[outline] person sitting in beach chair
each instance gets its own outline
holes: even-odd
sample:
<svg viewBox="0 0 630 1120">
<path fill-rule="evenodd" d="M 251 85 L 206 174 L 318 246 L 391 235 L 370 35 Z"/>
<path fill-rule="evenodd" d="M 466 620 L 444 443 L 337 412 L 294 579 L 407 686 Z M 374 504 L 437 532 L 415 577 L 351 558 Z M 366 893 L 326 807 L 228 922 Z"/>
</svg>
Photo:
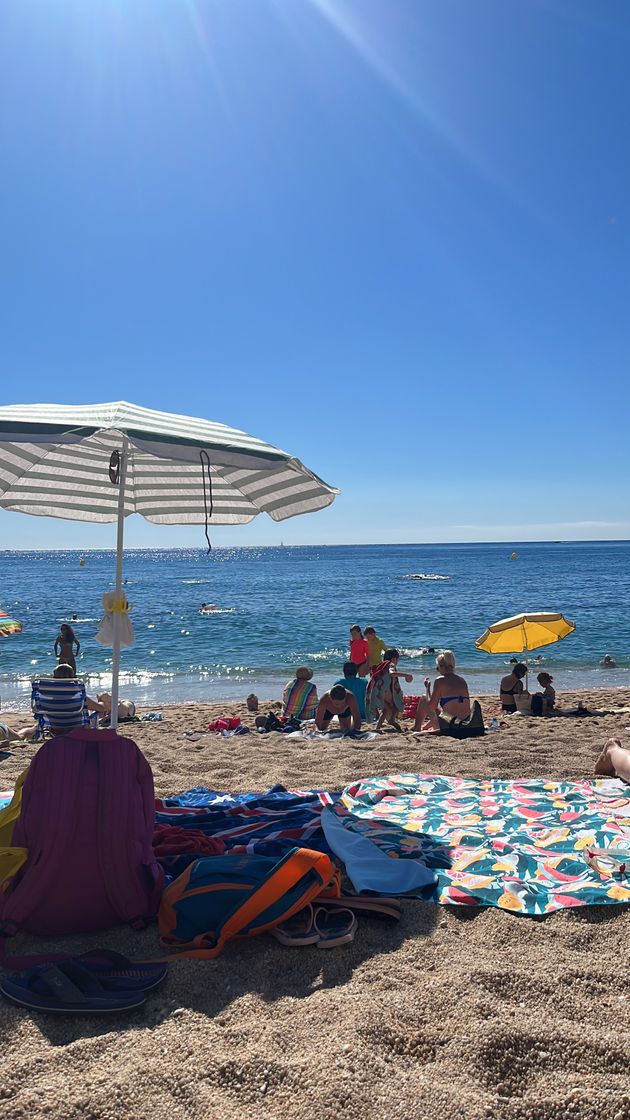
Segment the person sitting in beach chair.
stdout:
<svg viewBox="0 0 630 1120">
<path fill-rule="evenodd" d="M 46 734 L 62 734 L 76 727 L 85 726 L 97 727 L 99 713 L 104 713 L 105 709 L 104 705 L 87 697 L 84 683 L 75 677 L 71 665 L 59 665 L 55 670 L 52 678 L 33 680 L 32 687 L 31 706 L 38 723 L 38 729 L 35 739 Z"/>
<path fill-rule="evenodd" d="M 297 669 L 294 678 L 287 682 L 283 692 L 282 709 L 283 716 L 288 719 L 292 717 L 302 721 L 314 718 L 318 702 L 317 687 L 310 682 L 314 672 L 308 667 L 302 666 Z"/>
<path fill-rule="evenodd" d="M 471 713 L 470 697 L 467 683 L 464 678 L 455 673 L 455 656 L 452 650 L 445 650 L 436 658 L 436 667 L 439 674 L 431 690 L 429 677 L 424 680 L 427 697 L 419 697 L 414 727 L 416 731 L 435 732 L 447 732 L 452 719 L 465 720 L 469 718 Z"/>
<path fill-rule="evenodd" d="M 323 695 L 318 705 L 315 718 L 316 726 L 319 731 L 327 731 L 334 716 L 337 716 L 340 729 L 345 731 L 352 730 L 359 731 L 361 727 L 361 721 L 357 701 L 352 693 L 341 685 L 336 685 Z"/>
</svg>

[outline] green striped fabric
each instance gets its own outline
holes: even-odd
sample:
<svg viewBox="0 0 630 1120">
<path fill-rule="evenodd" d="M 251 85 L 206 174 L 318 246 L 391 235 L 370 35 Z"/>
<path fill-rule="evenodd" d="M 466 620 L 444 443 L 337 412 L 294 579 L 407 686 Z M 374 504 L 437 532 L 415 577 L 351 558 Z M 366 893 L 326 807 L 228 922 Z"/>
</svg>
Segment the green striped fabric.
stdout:
<svg viewBox="0 0 630 1120">
<path fill-rule="evenodd" d="M 205 521 L 201 451 L 207 452 L 212 479 L 213 510 L 211 524 L 236 524 L 250 521 L 262 511 L 277 521 L 330 506 L 338 492 L 290 455 L 241 431 L 214 422 L 155 411 L 122 402 L 83 406 L 43 405 L 17 405 L 0 407 L 0 506 L 8 510 L 87 521 L 112 522 L 117 518 L 118 487 L 110 483 L 108 469 L 112 451 L 120 450 L 123 435 L 129 440 L 124 516 L 137 513 L 154 523 L 200 524 Z"/>
</svg>

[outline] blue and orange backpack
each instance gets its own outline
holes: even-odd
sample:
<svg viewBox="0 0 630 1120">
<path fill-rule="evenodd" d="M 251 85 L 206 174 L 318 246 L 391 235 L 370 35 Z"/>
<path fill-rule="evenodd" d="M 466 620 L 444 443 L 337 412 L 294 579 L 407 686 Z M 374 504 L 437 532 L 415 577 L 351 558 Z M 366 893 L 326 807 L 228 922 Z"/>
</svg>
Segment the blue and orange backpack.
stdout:
<svg viewBox="0 0 630 1120">
<path fill-rule="evenodd" d="M 212 856 L 198 859 L 167 887 L 163 894 L 158 917 L 161 943 L 180 958 L 211 959 L 218 957 L 227 942 L 235 938 L 250 938 L 271 929 L 292 916 L 320 895 L 340 896 L 340 875 L 328 856 L 320 852 L 302 848 L 294 848 L 281 858 L 256 854 Z"/>
</svg>

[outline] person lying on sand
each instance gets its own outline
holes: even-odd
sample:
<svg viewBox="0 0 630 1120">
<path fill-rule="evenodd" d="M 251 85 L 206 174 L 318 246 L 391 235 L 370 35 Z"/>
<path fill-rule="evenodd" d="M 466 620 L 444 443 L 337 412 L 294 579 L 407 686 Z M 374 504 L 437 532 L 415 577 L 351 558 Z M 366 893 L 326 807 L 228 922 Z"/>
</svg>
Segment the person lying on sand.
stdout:
<svg viewBox="0 0 630 1120">
<path fill-rule="evenodd" d="M 354 730 L 359 731 L 361 727 L 361 719 L 356 699 L 343 685 L 336 685 L 323 695 L 318 705 L 315 718 L 316 726 L 319 731 L 327 731 L 334 716 L 338 718 L 339 725 L 342 730 Z"/>
<path fill-rule="evenodd" d="M 38 730 L 37 724 L 18 729 L 9 725 L 4 722 L 0 722 L 0 744 L 6 744 L 18 741 L 30 741 Z"/>
<path fill-rule="evenodd" d="M 630 784 L 630 750 L 623 747 L 619 739 L 611 737 L 606 742 L 595 764 L 595 774 L 613 777 L 618 777 L 623 781 Z"/>
<path fill-rule="evenodd" d="M 436 679 L 431 691 L 428 676 L 424 682 L 429 696 L 419 698 L 414 727 L 416 731 L 435 732 L 442 730 L 441 717 L 438 713 L 438 707 L 448 718 L 467 719 L 471 713 L 468 685 L 464 678 L 455 673 L 455 654 L 450 650 L 445 650 L 436 658 L 436 667 L 440 675 Z"/>
</svg>

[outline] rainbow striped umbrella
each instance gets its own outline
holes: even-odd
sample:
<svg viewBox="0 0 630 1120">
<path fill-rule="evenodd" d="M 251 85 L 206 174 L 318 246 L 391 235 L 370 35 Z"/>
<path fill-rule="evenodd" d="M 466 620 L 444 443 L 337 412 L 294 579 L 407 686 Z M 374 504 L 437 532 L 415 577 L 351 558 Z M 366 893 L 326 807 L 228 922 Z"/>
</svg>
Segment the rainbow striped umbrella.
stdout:
<svg viewBox="0 0 630 1120">
<path fill-rule="evenodd" d="M 14 619 L 9 616 L 4 612 L 0 610 L 0 636 L 5 637 L 22 632 L 23 626 L 21 622 Z"/>
</svg>

